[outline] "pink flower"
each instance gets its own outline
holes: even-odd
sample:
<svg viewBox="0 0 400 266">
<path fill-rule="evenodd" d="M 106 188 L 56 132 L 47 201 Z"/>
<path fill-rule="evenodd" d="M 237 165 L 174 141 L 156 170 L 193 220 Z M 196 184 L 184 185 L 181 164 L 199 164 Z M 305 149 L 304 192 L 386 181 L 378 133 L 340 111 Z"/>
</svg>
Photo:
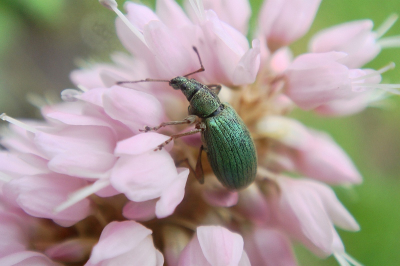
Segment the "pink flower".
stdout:
<svg viewBox="0 0 400 266">
<path fill-rule="evenodd" d="M 272 51 L 274 51 L 281 47 L 289 44 L 301 37 L 307 32 L 313 21 L 321 0 L 313 0 L 309 1 L 305 0 L 269 0 L 264 2 L 259 17 L 259 25 L 262 38 L 266 38 L 268 46 Z"/>
<path fill-rule="evenodd" d="M 15 266 L 19 265 L 24 266 L 32 265 L 51 266 L 61 266 L 61 264 L 52 261 L 44 255 L 38 252 L 28 251 L 22 251 L 20 252 L 12 253 L 7 256 L 0 258 L 0 265 L 9 266 Z"/>
<path fill-rule="evenodd" d="M 154 247 L 150 230 L 139 224 L 133 221 L 125 221 L 123 222 L 112 222 L 105 227 L 100 237 L 99 241 L 93 248 L 93 250 L 89 260 L 85 265 L 89 266 L 100 265 L 141 265 L 163 265 L 164 260 L 162 254 Z"/>
<path fill-rule="evenodd" d="M 267 262 L 272 265 L 287 266 L 293 266 L 297 265 L 297 264 L 291 245 L 289 238 L 284 234 L 277 229 L 261 228 L 256 228 L 250 235 L 245 236 L 245 250 L 249 255 L 250 261 L 252 265 L 263 265 Z"/>
<path fill-rule="evenodd" d="M 338 251 L 343 252 L 344 248 L 333 227 L 334 224 L 346 230 L 356 231 L 360 229 L 359 226 L 351 215 L 340 203 L 331 189 L 327 186 L 316 181 L 301 179 L 296 180 L 291 178 L 281 176 L 276 180 L 282 192 L 282 194 L 278 202 L 279 213 L 277 215 L 280 224 L 294 237 L 301 241 L 312 250 L 318 254 L 323 254 L 328 255 Z M 338 241 L 341 243 L 337 246 Z"/>
<path fill-rule="evenodd" d="M 362 66 L 376 57 L 380 52 L 382 48 L 389 47 L 395 47 L 399 42 L 399 37 L 394 37 L 381 38 L 390 27 L 394 24 L 397 19 L 396 15 L 387 18 L 389 19 L 376 31 L 372 31 L 373 23 L 371 20 L 361 20 L 340 24 L 321 31 L 314 36 L 310 42 L 310 52 L 317 53 L 335 51 L 345 52 L 349 55 L 341 61 L 341 62 L 350 68 L 357 68 Z"/>
<path fill-rule="evenodd" d="M 296 58 L 283 74 L 286 80 L 285 92 L 300 108 L 308 110 L 338 100 L 345 100 L 354 98 L 355 94 L 365 90 L 364 83 L 369 78 L 362 79 L 362 77 L 367 75 L 368 71 L 359 69 L 350 69 L 339 62 L 348 55 L 338 52 L 328 52 L 330 53 L 308 54 L 302 55 Z M 374 79 L 372 85 L 380 82 Z M 379 76 L 379 72 L 375 75 Z"/>
<path fill-rule="evenodd" d="M 2 113 L 0 118 L 10 123 L 0 142 L 7 150 L 0 151 L 0 231 L 5 238 L 1 241 L 0 265 L 26 264 L 55 265 L 51 260 L 83 265 L 162 265 L 165 259 L 169 265 L 279 265 L 297 265 L 291 246 L 296 240 L 319 256 L 333 255 L 342 266 L 354 261 L 346 252 L 335 226 L 352 231 L 360 227 L 326 184 L 356 184 L 361 182 L 361 176 L 349 157 L 327 134 L 309 129 L 296 120 L 284 117 L 294 108 L 312 109 L 322 115 L 345 115 L 360 111 L 386 95 L 375 96 L 375 92 L 399 93 L 397 84 L 381 84 L 381 74 L 394 65 L 378 70 L 352 68 L 375 56 L 377 44 L 385 47 L 378 38 L 391 23 L 378 30 L 378 37 L 372 32 L 369 23 L 345 25 L 321 34 L 313 40 L 314 53 L 300 55 L 294 59 L 287 45 L 301 37 L 308 31 L 319 5 L 319 0 L 266 1 L 260 13 L 258 38 L 249 42 L 246 37 L 250 12 L 247 0 L 221 1 L 185 0 L 186 13 L 174 0 L 157 0 L 155 12 L 146 6 L 129 2 L 125 3 L 126 17 L 118 8 L 114 0 L 99 0 L 102 4 L 117 14 L 116 26 L 117 34 L 129 54 L 113 54 L 111 64 L 95 64 L 89 69 L 74 70 L 70 76 L 78 89 L 65 89 L 61 95 L 62 102 L 41 107 L 45 122 L 18 120 Z M 142 132 L 168 121 L 181 121 L 187 117 L 189 102 L 181 92 L 170 87 L 168 81 L 175 77 L 185 75 L 204 84 L 222 84 L 219 99 L 230 104 L 238 113 L 256 141 L 258 160 L 258 172 L 255 182 L 245 189 L 238 191 L 228 190 L 219 183 L 206 160 L 206 156 L 199 157 L 200 134 L 179 138 L 169 136 L 194 129 L 194 124 L 161 127 L 157 132 Z M 200 184 L 188 170 L 202 160 L 205 184 Z M 191 75 L 202 64 L 206 70 Z M 364 55 L 353 50 L 359 44 Z M 305 177 L 286 177 L 284 172 Z M 138 82 L 148 78 L 159 82 Z M 157 148 L 169 141 L 161 150 Z M 199 54 L 192 51 L 195 45 Z M 151 230 L 137 222 L 145 223 Z"/>
<path fill-rule="evenodd" d="M 284 145 L 283 147 L 277 147 L 277 154 L 281 153 L 283 157 L 290 161 L 287 167 L 283 164 L 280 166 L 291 171 L 297 171 L 306 176 L 312 178 L 331 184 L 356 184 L 361 182 L 361 176 L 349 157 L 334 141 L 330 136 L 324 133 L 309 129 L 297 121 L 289 118 L 274 116 L 267 116 L 258 123 L 258 132 L 262 134 L 278 141 Z"/>
<path fill-rule="evenodd" d="M 219 226 L 202 226 L 197 228 L 197 233 L 194 237 L 182 252 L 180 256 L 178 265 L 240 265 L 238 266 L 250 265 L 250 262 L 245 251 L 243 249 L 243 238 L 239 235 Z"/>
<path fill-rule="evenodd" d="M 310 51 L 314 53 L 320 53 L 334 51 L 346 52 L 348 55 L 342 62 L 347 66 L 353 68 L 360 67 L 374 58 L 381 50 L 375 39 L 375 35 L 372 31 L 373 23 L 371 20 L 361 20 L 359 21 L 349 22 L 326 29 L 316 34 L 311 41 L 310 46 Z"/>
</svg>

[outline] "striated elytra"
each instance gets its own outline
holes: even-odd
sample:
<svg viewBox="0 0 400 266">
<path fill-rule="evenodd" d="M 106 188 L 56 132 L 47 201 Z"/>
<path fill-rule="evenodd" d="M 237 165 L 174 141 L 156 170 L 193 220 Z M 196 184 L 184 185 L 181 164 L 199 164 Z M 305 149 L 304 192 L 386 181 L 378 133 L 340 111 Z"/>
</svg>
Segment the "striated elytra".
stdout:
<svg viewBox="0 0 400 266">
<path fill-rule="evenodd" d="M 193 47 L 200 61 L 201 68 L 184 76 L 179 76 L 169 80 L 148 79 L 136 81 L 126 81 L 118 82 L 118 84 L 144 82 L 168 82 L 170 86 L 177 90 L 181 90 L 186 97 L 190 104 L 188 108 L 189 116 L 181 121 L 176 121 L 166 122 L 156 127 L 150 127 L 146 126 L 142 132 L 155 131 L 164 126 L 195 123 L 195 129 L 191 131 L 180 134 L 172 135 L 170 139 L 159 145 L 156 150 L 160 150 L 172 140 L 181 137 L 197 133 L 201 133 L 202 143 L 198 157 L 195 172 L 196 178 L 202 183 L 204 182 L 203 171 L 201 161 L 201 154 L 203 150 L 207 153 L 207 156 L 214 173 L 222 184 L 229 189 L 234 190 L 245 188 L 253 182 L 256 176 L 257 168 L 257 158 L 255 145 L 245 124 L 236 112 L 229 104 L 221 102 L 218 96 L 221 86 L 216 84 L 209 85 L 205 85 L 194 79 L 187 78 L 188 76 L 205 70 L 203 66 L 197 49 Z"/>
</svg>

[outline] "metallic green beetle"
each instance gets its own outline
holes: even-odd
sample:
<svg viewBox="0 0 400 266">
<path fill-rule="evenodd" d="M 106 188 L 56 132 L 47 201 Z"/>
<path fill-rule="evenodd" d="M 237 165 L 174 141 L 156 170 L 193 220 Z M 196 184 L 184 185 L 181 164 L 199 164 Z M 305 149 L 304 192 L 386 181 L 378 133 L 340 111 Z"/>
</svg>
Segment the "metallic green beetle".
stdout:
<svg viewBox="0 0 400 266">
<path fill-rule="evenodd" d="M 186 97 L 190 104 L 188 108 L 189 116 L 182 121 L 174 121 L 163 123 L 156 127 L 150 127 L 146 126 L 142 132 L 155 131 L 165 126 L 183 124 L 191 124 L 195 123 L 195 129 L 191 131 L 176 135 L 172 135 L 170 139 L 158 146 L 156 150 L 160 150 L 172 140 L 181 137 L 201 132 L 202 144 L 200 148 L 195 172 L 196 176 L 202 184 L 204 179 L 201 161 L 201 154 L 203 149 L 206 153 L 209 161 L 214 173 L 222 184 L 229 189 L 234 190 L 245 188 L 255 180 L 257 169 L 257 157 L 254 143 L 246 126 L 236 112 L 229 104 L 221 102 L 217 95 L 221 89 L 221 85 L 205 85 L 193 79 L 187 79 L 188 76 L 205 70 L 202 63 L 197 49 L 193 47 L 200 61 L 201 68 L 184 76 L 179 76 L 169 80 L 161 80 L 151 79 L 129 82 L 118 82 L 118 84 L 154 81 L 161 82 L 168 82 L 170 86 L 177 90 L 181 90 Z"/>
</svg>

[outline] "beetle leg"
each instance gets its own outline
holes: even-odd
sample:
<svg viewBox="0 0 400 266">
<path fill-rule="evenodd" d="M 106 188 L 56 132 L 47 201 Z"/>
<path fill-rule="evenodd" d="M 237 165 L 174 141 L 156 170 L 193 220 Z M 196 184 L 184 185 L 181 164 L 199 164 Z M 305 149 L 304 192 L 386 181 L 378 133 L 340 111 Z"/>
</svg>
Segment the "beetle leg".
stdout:
<svg viewBox="0 0 400 266">
<path fill-rule="evenodd" d="M 198 169 L 199 165 L 199 157 L 196 165 L 196 170 L 194 169 L 193 168 L 189 162 L 188 158 L 179 161 L 175 164 L 179 165 L 182 163 L 186 163 L 188 166 L 190 171 L 196 178 L 199 182 L 201 184 L 205 183 L 204 182 L 204 177 L 203 170 L 201 166 L 201 158 L 200 161 L 200 170 Z M 199 156 L 200 156 L 201 156 L 201 152 L 203 148 L 203 146 L 200 147 L 200 152 Z"/>
<path fill-rule="evenodd" d="M 221 88 L 222 88 L 220 84 L 211 84 L 207 85 L 208 89 L 213 92 L 214 92 L 217 96 L 221 90 Z"/>
<path fill-rule="evenodd" d="M 201 132 L 205 130 L 205 124 L 203 123 L 198 123 L 197 125 L 196 123 L 195 129 L 190 131 L 179 134 L 173 135 L 166 141 L 159 145 L 157 147 L 154 151 L 160 150 L 169 143 L 173 140 L 181 137 L 190 135 L 195 134 Z"/>
<path fill-rule="evenodd" d="M 200 184 L 204 184 L 204 174 L 202 166 L 201 158 L 202 152 L 204 148 L 202 144 L 199 151 L 199 152 L 195 169 L 195 176 L 197 180 L 198 180 Z"/>
<path fill-rule="evenodd" d="M 194 123 L 196 121 L 197 117 L 198 116 L 192 115 L 190 115 L 183 120 L 181 121 L 173 121 L 161 123 L 159 126 L 153 127 L 145 126 L 144 130 L 140 129 L 138 130 L 141 132 L 157 131 L 158 130 L 163 127 L 171 125 L 189 124 L 189 125 Z"/>
</svg>

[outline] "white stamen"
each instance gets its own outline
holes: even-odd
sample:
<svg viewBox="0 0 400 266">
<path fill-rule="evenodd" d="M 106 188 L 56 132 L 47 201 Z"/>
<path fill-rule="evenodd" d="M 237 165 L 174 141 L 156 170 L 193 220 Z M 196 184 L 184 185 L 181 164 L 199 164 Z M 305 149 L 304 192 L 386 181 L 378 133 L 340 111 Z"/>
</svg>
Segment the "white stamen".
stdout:
<svg viewBox="0 0 400 266">
<path fill-rule="evenodd" d="M 362 264 L 357 261 L 349 255 L 346 253 L 342 253 L 334 252 L 333 254 L 334 256 L 341 266 L 352 266 L 350 265 L 357 266 L 363 266 Z"/>
<path fill-rule="evenodd" d="M 190 0 L 190 3 L 196 14 L 201 23 L 202 22 L 205 20 L 205 15 L 204 6 L 202 0 Z"/>
<path fill-rule="evenodd" d="M 100 3 L 107 8 L 115 12 L 117 15 L 133 33 L 147 46 L 143 35 L 127 18 L 118 8 L 117 4 L 115 0 L 99 0 Z"/>
<path fill-rule="evenodd" d="M 118 3 L 114 0 L 99 0 L 100 4 L 101 4 L 107 8 L 111 10 L 113 10 L 113 8 L 117 8 L 118 7 Z"/>
<path fill-rule="evenodd" d="M 39 109 L 48 104 L 43 96 L 33 93 L 28 93 L 26 97 L 28 102 Z"/>
<path fill-rule="evenodd" d="M 397 14 L 393 14 L 391 15 L 390 15 L 376 31 L 377 37 L 376 35 L 376 39 L 378 39 L 384 35 L 394 24 L 397 20 L 398 19 L 398 15 Z"/>
<path fill-rule="evenodd" d="M 81 95 L 82 93 L 82 92 L 75 89 L 64 89 L 61 93 L 61 99 L 64 101 L 69 102 L 73 102 L 78 100 L 77 96 Z"/>
<path fill-rule="evenodd" d="M 387 71 L 395 68 L 395 64 L 394 62 L 390 62 L 389 64 L 385 66 L 380 69 L 375 71 L 372 73 L 365 75 L 352 79 L 352 82 L 362 80 L 369 79 L 367 78 L 373 77 L 377 75 L 379 75 Z"/>
<path fill-rule="evenodd" d="M 82 92 L 86 92 L 89 90 L 87 88 L 82 85 L 78 84 L 77 86 Z"/>
<path fill-rule="evenodd" d="M 107 179 L 101 179 L 88 186 L 84 187 L 69 195 L 68 200 L 67 200 L 56 207 L 52 212 L 57 213 L 62 211 L 72 206 L 78 202 L 86 198 L 92 194 L 104 188 L 110 184 L 110 181 Z"/>
<path fill-rule="evenodd" d="M 28 131 L 34 133 L 38 132 L 37 131 L 35 128 L 24 123 L 9 116 L 4 113 L 3 112 L 0 116 L 0 120 L 1 119 L 17 126 L 23 128 Z"/>
<path fill-rule="evenodd" d="M 400 47 L 400 37 L 398 34 L 397 36 L 393 36 L 385 38 L 383 38 L 377 41 L 378 44 L 383 48 L 389 48 Z"/>
<path fill-rule="evenodd" d="M 385 91 L 389 92 L 393 94 L 400 95 L 400 91 L 396 89 L 400 89 L 400 84 L 382 84 L 360 83 L 358 84 L 357 82 L 356 86 L 361 87 L 371 88 L 376 89 L 381 89 Z"/>
</svg>

